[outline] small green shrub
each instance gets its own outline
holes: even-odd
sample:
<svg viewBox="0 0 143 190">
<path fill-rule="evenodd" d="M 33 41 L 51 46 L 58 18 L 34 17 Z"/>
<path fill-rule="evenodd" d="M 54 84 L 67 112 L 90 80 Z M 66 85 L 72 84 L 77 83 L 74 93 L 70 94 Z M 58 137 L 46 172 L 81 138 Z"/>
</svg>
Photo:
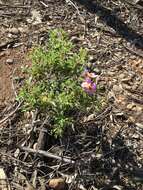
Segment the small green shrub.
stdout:
<svg viewBox="0 0 143 190">
<path fill-rule="evenodd" d="M 81 77 L 85 64 L 87 60 L 87 52 L 81 48 L 78 53 L 74 52 L 74 47 L 72 43 L 68 39 L 66 33 L 62 30 L 52 30 L 49 35 L 49 39 L 47 43 L 47 46 L 34 48 L 30 55 L 32 62 L 32 66 L 26 70 L 26 74 L 27 78 L 24 85 L 19 93 L 19 99 L 22 99 L 24 102 L 23 110 L 34 110 L 38 109 L 41 116 L 48 114 L 50 118 L 51 132 L 56 136 L 61 136 L 65 128 L 74 124 L 76 120 L 76 114 L 81 114 L 87 113 L 87 110 L 92 107 L 97 96 L 93 95 L 91 96 L 84 91 L 81 87 L 82 78 Z"/>
</svg>

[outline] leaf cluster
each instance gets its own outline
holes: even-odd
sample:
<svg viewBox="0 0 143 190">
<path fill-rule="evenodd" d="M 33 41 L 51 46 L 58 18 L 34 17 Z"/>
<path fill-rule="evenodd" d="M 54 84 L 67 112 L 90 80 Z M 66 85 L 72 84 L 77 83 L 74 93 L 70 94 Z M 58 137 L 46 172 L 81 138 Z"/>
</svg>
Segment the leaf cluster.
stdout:
<svg viewBox="0 0 143 190">
<path fill-rule="evenodd" d="M 55 136 L 61 136 L 65 128 L 74 124 L 76 119 L 75 117 L 78 112 L 82 113 L 86 112 L 96 98 L 95 96 L 90 96 L 84 92 L 81 86 L 81 73 L 83 72 L 83 68 L 87 60 L 87 52 L 81 48 L 78 52 L 74 52 L 74 45 L 70 41 L 66 33 L 62 30 L 57 29 L 50 31 L 49 35 L 49 39 L 47 43 L 47 46 L 34 48 L 30 54 L 30 57 L 32 61 L 32 66 L 26 70 L 27 79 L 25 81 L 24 85 L 21 89 L 19 95 L 19 99 L 24 100 L 24 105 L 23 110 L 33 110 L 38 109 L 39 113 L 47 115 L 48 114 L 51 119 L 52 131 Z"/>
</svg>

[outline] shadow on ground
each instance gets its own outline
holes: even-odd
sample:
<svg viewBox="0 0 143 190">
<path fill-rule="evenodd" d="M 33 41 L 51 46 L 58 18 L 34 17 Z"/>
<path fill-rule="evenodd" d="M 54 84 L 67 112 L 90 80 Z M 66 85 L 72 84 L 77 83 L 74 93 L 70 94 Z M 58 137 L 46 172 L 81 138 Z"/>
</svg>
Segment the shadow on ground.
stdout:
<svg viewBox="0 0 143 190">
<path fill-rule="evenodd" d="M 109 138 L 108 132 L 104 131 L 101 126 L 94 124 L 86 126 L 86 130 L 77 135 L 70 136 L 66 143 L 65 141 L 63 144 L 68 145 L 68 151 L 70 152 L 71 156 L 75 157 L 77 162 L 76 166 L 76 170 L 78 174 L 77 179 L 79 178 L 79 183 L 83 183 L 86 189 L 90 188 L 92 185 L 100 189 L 105 190 L 113 190 L 115 185 L 121 186 L 125 190 L 136 190 L 139 188 L 135 179 L 136 177 L 141 179 L 141 176 L 143 171 L 138 168 L 138 164 L 136 159 L 136 155 L 134 149 L 128 147 L 123 135 L 122 132 L 117 132 L 114 138 Z M 82 178 L 82 182 L 81 181 Z"/>
<path fill-rule="evenodd" d="M 104 7 L 100 4 L 95 1 L 91 0 L 74 0 L 84 6 L 90 13 L 96 13 L 99 17 L 102 20 L 109 26 L 114 29 L 117 33 L 129 42 L 130 42 L 136 46 L 138 48 L 143 49 L 143 36 L 142 36 L 135 31 L 131 28 L 115 15 L 114 15 L 112 11 L 105 7 Z"/>
</svg>

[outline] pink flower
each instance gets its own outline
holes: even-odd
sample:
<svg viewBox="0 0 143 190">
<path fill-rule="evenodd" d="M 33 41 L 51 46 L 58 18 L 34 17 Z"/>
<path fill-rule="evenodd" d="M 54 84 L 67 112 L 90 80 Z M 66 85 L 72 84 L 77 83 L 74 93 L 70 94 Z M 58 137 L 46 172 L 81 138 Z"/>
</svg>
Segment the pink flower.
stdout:
<svg viewBox="0 0 143 190">
<path fill-rule="evenodd" d="M 91 79 L 87 78 L 86 77 L 85 81 L 83 81 L 81 85 L 82 87 L 85 91 L 86 92 L 92 95 L 96 90 L 96 85 Z"/>
<path fill-rule="evenodd" d="M 83 74 L 83 77 L 88 78 L 96 78 L 98 76 L 94 74 L 96 73 L 90 72 L 86 69 Z"/>
</svg>

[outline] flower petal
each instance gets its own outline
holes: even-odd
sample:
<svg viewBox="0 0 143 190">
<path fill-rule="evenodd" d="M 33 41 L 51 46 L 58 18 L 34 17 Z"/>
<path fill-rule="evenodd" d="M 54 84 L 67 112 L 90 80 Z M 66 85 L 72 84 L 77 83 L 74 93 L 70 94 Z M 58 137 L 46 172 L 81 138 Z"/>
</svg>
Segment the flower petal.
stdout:
<svg viewBox="0 0 143 190">
<path fill-rule="evenodd" d="M 87 78 L 96 78 L 98 76 L 93 72 L 89 72 L 86 68 L 84 72 L 83 71 L 83 76 Z"/>
<path fill-rule="evenodd" d="M 96 91 L 96 84 L 95 83 L 90 80 L 92 79 L 84 81 L 81 85 L 82 87 L 87 93 L 92 94 Z"/>
</svg>

